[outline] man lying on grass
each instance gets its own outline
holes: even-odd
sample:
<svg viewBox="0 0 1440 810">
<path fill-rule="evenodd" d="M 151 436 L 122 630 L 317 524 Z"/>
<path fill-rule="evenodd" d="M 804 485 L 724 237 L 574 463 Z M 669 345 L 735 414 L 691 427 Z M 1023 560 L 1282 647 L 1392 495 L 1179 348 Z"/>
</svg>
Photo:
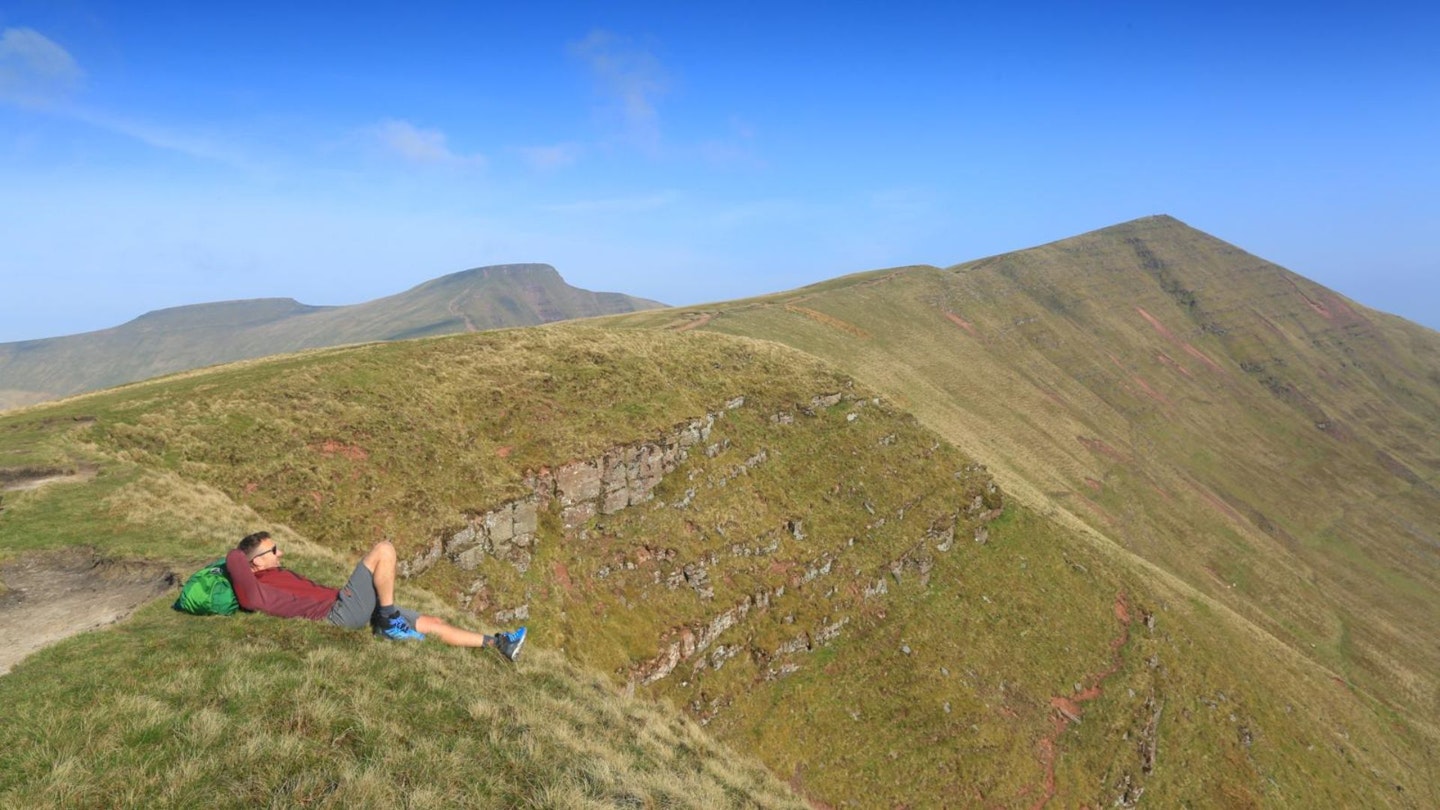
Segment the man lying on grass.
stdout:
<svg viewBox="0 0 1440 810">
<path fill-rule="evenodd" d="M 370 623 L 376 634 L 392 640 L 422 640 L 429 634 L 452 646 L 493 647 L 512 662 L 517 658 L 526 636 L 526 628 L 491 636 L 455 627 L 438 618 L 393 605 L 397 557 L 393 545 L 386 540 L 376 544 L 358 563 L 347 584 L 341 589 L 326 587 L 280 566 L 283 552 L 266 531 L 249 534 L 226 556 L 225 567 L 241 608 L 284 618 L 297 617 L 326 621 L 348 629 L 359 629 Z"/>
</svg>

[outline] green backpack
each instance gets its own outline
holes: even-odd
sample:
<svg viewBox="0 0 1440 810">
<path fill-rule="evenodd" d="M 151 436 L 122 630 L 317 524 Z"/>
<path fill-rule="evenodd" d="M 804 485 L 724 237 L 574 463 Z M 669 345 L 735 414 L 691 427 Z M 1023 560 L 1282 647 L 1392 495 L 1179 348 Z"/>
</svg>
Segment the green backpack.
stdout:
<svg viewBox="0 0 1440 810">
<path fill-rule="evenodd" d="M 186 581 L 173 607 L 176 610 L 195 615 L 231 615 L 239 609 L 239 604 L 225 566 L 225 559 L 221 558 L 196 572 Z"/>
</svg>

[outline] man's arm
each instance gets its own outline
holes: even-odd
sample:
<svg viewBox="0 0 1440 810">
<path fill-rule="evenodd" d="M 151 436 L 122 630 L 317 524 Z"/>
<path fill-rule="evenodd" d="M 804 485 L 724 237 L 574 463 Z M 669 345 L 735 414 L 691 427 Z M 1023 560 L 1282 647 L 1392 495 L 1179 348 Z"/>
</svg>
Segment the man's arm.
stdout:
<svg viewBox="0 0 1440 810">
<path fill-rule="evenodd" d="M 335 602 L 337 591 L 318 584 L 287 571 L 272 571 L 272 582 L 262 585 L 251 569 L 249 561 L 243 552 L 235 548 L 226 555 L 226 568 L 240 606 L 247 611 L 259 612 L 283 618 L 302 617 L 313 619 L 323 619 Z"/>
<path fill-rule="evenodd" d="M 226 569 L 240 605 L 246 611 L 264 611 L 265 601 L 260 585 L 250 568 L 250 563 L 244 552 L 238 549 L 232 549 L 226 556 Z"/>
</svg>

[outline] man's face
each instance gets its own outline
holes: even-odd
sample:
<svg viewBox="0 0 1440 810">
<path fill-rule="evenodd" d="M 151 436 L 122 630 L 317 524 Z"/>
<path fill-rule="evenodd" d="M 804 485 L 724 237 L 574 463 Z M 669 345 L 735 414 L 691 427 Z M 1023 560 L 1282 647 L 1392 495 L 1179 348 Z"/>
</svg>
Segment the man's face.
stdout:
<svg viewBox="0 0 1440 810">
<path fill-rule="evenodd" d="M 267 538 L 261 542 L 255 553 L 250 558 L 250 565 L 255 572 L 280 567 L 280 557 L 283 552 L 272 539 Z"/>
</svg>

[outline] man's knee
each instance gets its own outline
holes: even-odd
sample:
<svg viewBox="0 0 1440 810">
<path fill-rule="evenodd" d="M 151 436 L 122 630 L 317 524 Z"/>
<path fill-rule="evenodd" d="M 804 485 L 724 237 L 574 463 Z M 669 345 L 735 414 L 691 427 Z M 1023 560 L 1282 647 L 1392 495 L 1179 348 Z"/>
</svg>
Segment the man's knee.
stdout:
<svg viewBox="0 0 1440 810">
<path fill-rule="evenodd" d="M 392 543 L 386 539 L 375 544 L 362 560 L 372 572 L 376 570 L 378 566 L 393 565 L 397 558 L 397 553 Z"/>
</svg>

